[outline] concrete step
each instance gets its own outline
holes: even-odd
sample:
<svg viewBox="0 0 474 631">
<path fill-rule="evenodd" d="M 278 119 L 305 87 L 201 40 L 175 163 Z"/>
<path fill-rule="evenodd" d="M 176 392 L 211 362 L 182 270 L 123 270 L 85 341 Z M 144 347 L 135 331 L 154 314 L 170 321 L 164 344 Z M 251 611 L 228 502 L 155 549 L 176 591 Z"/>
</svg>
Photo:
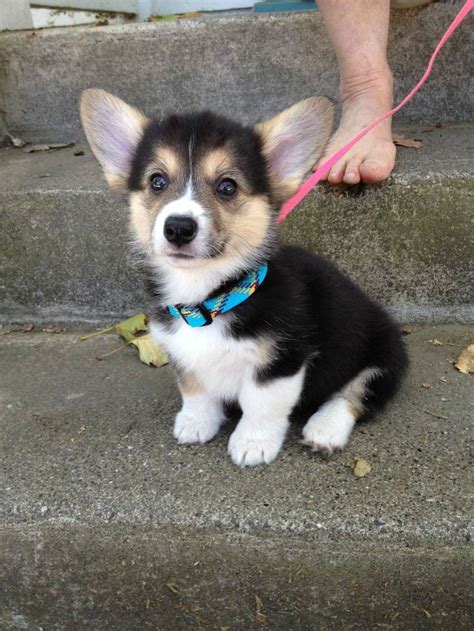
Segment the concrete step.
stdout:
<svg viewBox="0 0 474 631">
<path fill-rule="evenodd" d="M 99 362 L 96 358 L 121 344 L 115 334 L 80 342 L 78 330 L 61 333 L 4 333 L 0 338 L 0 362 L 9 368 L 2 377 L 2 501 L 0 505 L 0 627 L 18 629 L 188 629 L 257 629 L 265 622 L 270 629 L 472 629 L 469 515 L 469 444 L 472 419 L 472 377 L 458 373 L 451 363 L 472 339 L 473 329 L 457 325 L 413 327 L 406 338 L 413 367 L 399 397 L 380 419 L 357 428 L 346 451 L 327 458 L 305 451 L 294 427 L 279 458 L 271 466 L 240 470 L 227 458 L 226 449 L 232 423 L 209 446 L 178 447 L 171 436 L 172 420 L 179 406 L 179 397 L 170 368 L 154 369 L 142 365 L 130 347 Z M 356 455 L 370 461 L 374 470 L 364 478 L 354 478 L 349 465 Z"/>
<path fill-rule="evenodd" d="M 423 139 L 422 149 L 400 149 L 396 171 L 388 183 L 378 187 L 358 188 L 343 194 L 323 185 L 303 203 L 283 225 L 282 236 L 285 241 L 303 244 L 333 259 L 373 296 L 390 307 L 395 314 L 405 320 L 432 321 L 473 321 L 472 303 L 472 255 L 473 127 L 468 124 L 438 128 L 424 126 L 407 129 L 404 134 Z M 0 258 L 3 321 L 101 320 L 122 317 L 124 313 L 135 312 L 145 304 L 141 280 L 128 259 L 126 203 L 106 189 L 99 167 L 86 146 L 84 156 L 73 156 L 78 147 L 55 152 L 27 154 L 17 149 L 0 150 L 0 207 L 2 215 Z"/>
<path fill-rule="evenodd" d="M 0 110 L 12 132 L 32 140 L 60 141 L 79 138 L 81 134 L 78 113 L 78 98 L 82 89 L 92 86 L 102 87 L 141 107 L 149 114 L 164 110 L 180 111 L 196 108 L 210 108 L 252 122 L 307 96 L 322 93 L 337 99 L 338 75 L 336 62 L 319 11 L 299 14 L 242 15 L 101 27 L 82 27 L 31 32 L 5 33 L 0 35 Z M 399 114 L 401 121 L 474 121 L 471 86 L 469 81 L 474 37 L 471 18 L 466 20 L 447 45 L 435 65 L 431 79 L 414 101 Z M 414 10 L 393 12 L 389 48 L 389 58 L 395 77 L 395 96 L 400 100 L 420 77 L 434 47 L 462 3 L 437 3 Z"/>
</svg>

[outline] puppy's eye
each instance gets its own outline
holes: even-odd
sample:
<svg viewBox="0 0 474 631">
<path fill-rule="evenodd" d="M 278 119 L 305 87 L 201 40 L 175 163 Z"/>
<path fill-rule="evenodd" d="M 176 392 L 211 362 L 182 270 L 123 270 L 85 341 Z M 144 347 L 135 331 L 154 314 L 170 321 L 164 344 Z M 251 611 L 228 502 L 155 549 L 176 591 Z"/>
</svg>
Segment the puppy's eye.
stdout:
<svg viewBox="0 0 474 631">
<path fill-rule="evenodd" d="M 161 192 L 166 188 L 168 184 L 168 180 L 165 175 L 160 173 L 155 173 L 150 178 L 150 185 L 153 191 L 157 192 Z"/>
<path fill-rule="evenodd" d="M 237 191 L 237 183 L 231 179 L 227 178 L 220 181 L 218 185 L 216 190 L 218 194 L 224 197 L 229 198 L 233 197 Z"/>
</svg>

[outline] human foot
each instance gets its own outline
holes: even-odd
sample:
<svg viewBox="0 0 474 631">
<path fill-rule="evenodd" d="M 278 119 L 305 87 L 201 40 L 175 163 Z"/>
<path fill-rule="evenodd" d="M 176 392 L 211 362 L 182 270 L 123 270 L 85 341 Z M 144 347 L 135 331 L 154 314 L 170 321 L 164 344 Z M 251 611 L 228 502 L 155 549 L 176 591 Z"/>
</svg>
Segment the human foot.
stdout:
<svg viewBox="0 0 474 631">
<path fill-rule="evenodd" d="M 391 108 L 392 102 L 392 79 L 389 70 L 359 80 L 346 81 L 341 90 L 343 104 L 340 125 L 328 145 L 325 155 L 319 163 L 320 165 L 371 122 Z M 378 125 L 355 145 L 331 170 L 327 178 L 330 183 L 355 185 L 361 182 L 371 184 L 383 181 L 389 176 L 394 167 L 396 150 L 392 141 L 391 126 L 391 119 L 387 119 Z"/>
</svg>

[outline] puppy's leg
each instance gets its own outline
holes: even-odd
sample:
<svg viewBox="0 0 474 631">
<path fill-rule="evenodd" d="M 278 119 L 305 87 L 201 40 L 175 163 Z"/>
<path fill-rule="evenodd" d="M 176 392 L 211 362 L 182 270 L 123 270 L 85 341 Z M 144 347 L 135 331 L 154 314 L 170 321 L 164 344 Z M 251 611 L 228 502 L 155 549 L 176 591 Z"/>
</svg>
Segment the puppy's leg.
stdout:
<svg viewBox="0 0 474 631">
<path fill-rule="evenodd" d="M 223 402 L 207 393 L 191 373 L 179 375 L 178 383 L 183 399 L 183 405 L 181 410 L 176 416 L 174 428 L 174 436 L 180 444 L 203 443 L 210 441 L 218 432 L 225 419 Z"/>
<path fill-rule="evenodd" d="M 379 376 L 381 372 L 378 368 L 370 368 L 362 371 L 341 390 L 319 408 L 316 413 L 312 415 L 303 429 L 303 442 L 315 451 L 331 452 L 343 449 L 346 445 L 356 421 L 365 411 L 364 401 L 370 391 L 370 382 Z"/>
<path fill-rule="evenodd" d="M 299 399 L 302 389 L 305 369 L 303 368 L 293 376 L 275 379 L 264 383 L 259 383 L 253 375 L 245 379 L 239 399 L 243 414 L 229 441 L 228 451 L 234 463 L 240 466 L 251 466 L 270 462 L 274 460 L 282 447 L 289 423 L 288 417 Z"/>
</svg>

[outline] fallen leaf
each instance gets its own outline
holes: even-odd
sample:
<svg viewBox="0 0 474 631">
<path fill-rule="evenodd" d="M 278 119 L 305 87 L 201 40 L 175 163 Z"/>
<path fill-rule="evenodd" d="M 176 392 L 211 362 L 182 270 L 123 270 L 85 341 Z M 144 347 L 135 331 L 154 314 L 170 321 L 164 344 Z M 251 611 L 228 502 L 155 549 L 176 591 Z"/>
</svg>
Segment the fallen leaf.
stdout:
<svg viewBox="0 0 474 631">
<path fill-rule="evenodd" d="M 177 20 L 179 19 L 179 15 L 174 14 L 171 14 L 167 15 L 152 15 L 147 18 L 147 22 L 162 21 L 172 21 Z"/>
<path fill-rule="evenodd" d="M 135 338 L 136 333 L 143 332 L 147 332 L 147 316 L 143 313 L 139 313 L 117 324 L 113 327 L 126 341 L 131 342 Z"/>
<path fill-rule="evenodd" d="M 264 624 L 266 624 L 268 618 L 266 614 L 262 611 L 263 607 L 263 603 L 261 599 L 260 599 L 258 595 L 255 595 L 256 610 L 255 613 L 256 619 L 259 623 Z"/>
<path fill-rule="evenodd" d="M 423 143 L 421 140 L 412 138 L 405 138 L 403 135 L 394 133 L 392 136 L 393 143 L 398 146 L 409 148 L 419 148 L 423 147 Z"/>
<path fill-rule="evenodd" d="M 471 344 L 462 351 L 457 360 L 455 364 L 454 364 L 458 371 L 463 374 L 474 373 L 474 344 Z"/>
<path fill-rule="evenodd" d="M 441 346 L 444 344 L 441 341 L 435 338 L 436 339 L 429 339 L 428 342 L 436 346 Z"/>
<path fill-rule="evenodd" d="M 119 323 L 106 328 L 81 337 L 81 341 L 83 341 L 110 331 L 115 330 L 125 341 L 126 343 L 96 358 L 100 361 L 107 357 L 120 351 L 127 346 L 132 344 L 138 349 L 140 360 L 147 365 L 160 367 L 166 365 L 169 361 L 168 357 L 164 351 L 151 337 L 147 332 L 147 316 L 143 313 L 139 313 Z"/>
<path fill-rule="evenodd" d="M 114 326 L 111 326 L 82 336 L 80 336 L 80 340 L 82 341 L 101 335 L 114 329 Z"/>
<path fill-rule="evenodd" d="M 447 378 L 444 376 L 443 376 L 439 378 L 439 382 L 442 383 L 447 384 L 448 382 Z"/>
<path fill-rule="evenodd" d="M 189 12 L 181 14 L 178 17 L 178 19 L 190 19 L 200 17 L 201 14 L 198 12 Z"/>
<path fill-rule="evenodd" d="M 353 474 L 357 477 L 364 477 L 372 471 L 372 467 L 365 459 L 361 458 L 354 458 L 352 465 L 352 470 Z"/>
<path fill-rule="evenodd" d="M 12 146 L 16 148 L 20 148 L 24 147 L 27 143 L 25 140 L 19 137 L 16 137 L 8 133 L 6 133 L 3 138 L 3 140 L 1 144 L 5 146 Z"/>
<path fill-rule="evenodd" d="M 141 361 L 149 366 L 151 365 L 159 367 L 166 365 L 169 361 L 168 357 L 158 344 L 154 342 L 150 335 L 145 334 L 129 342 L 137 347 Z"/>
<path fill-rule="evenodd" d="M 74 141 L 69 143 L 60 143 L 38 144 L 33 144 L 25 146 L 22 150 L 26 153 L 40 152 L 44 151 L 57 150 L 74 146 L 75 145 Z"/>
<path fill-rule="evenodd" d="M 421 384 L 422 388 L 427 389 L 431 389 L 432 387 L 432 385 L 428 383 L 423 383 Z"/>
<path fill-rule="evenodd" d="M 426 409 L 425 408 L 424 412 L 429 415 L 435 418 L 443 420 L 448 420 L 448 417 L 431 411 Z"/>
</svg>

